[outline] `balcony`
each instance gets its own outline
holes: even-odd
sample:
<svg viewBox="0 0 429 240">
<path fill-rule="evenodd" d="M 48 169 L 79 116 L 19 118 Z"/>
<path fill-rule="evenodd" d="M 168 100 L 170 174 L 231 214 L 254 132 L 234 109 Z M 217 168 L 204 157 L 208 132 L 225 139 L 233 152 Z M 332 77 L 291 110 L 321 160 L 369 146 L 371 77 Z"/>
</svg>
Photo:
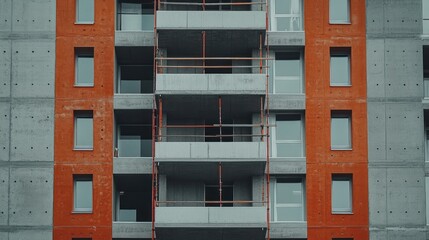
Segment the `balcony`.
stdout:
<svg viewBox="0 0 429 240">
<path fill-rule="evenodd" d="M 155 145 L 157 150 L 156 153 L 156 160 L 160 162 L 184 161 L 191 162 L 199 162 L 197 161 L 212 162 L 226 161 L 233 162 L 265 162 L 266 158 L 266 143 L 262 142 L 157 142 Z"/>
<path fill-rule="evenodd" d="M 221 95 L 234 94 L 261 95 L 265 94 L 266 74 L 264 73 L 267 68 L 264 64 L 265 58 L 239 57 L 191 57 L 187 58 L 171 57 L 159 57 L 157 67 L 156 94 L 208 94 Z"/>
<path fill-rule="evenodd" d="M 162 30 L 249 30 L 265 30 L 265 19 L 266 15 L 264 7 L 265 3 L 259 2 L 241 1 L 243 2 L 231 1 L 208 0 L 200 2 L 178 1 L 160 1 L 160 7 L 157 13 L 157 29 Z"/>
<path fill-rule="evenodd" d="M 155 211 L 156 215 L 156 227 L 173 227 L 177 228 L 186 227 L 217 227 L 230 228 L 234 227 L 253 228 L 264 228 L 266 225 L 266 207 L 157 207 Z"/>
<path fill-rule="evenodd" d="M 117 12 L 116 20 L 117 24 L 115 38 L 115 44 L 118 46 L 153 46 L 154 28 L 154 11 L 153 0 L 152 2 L 145 0 L 118 0 L 116 8 Z"/>
<path fill-rule="evenodd" d="M 157 29 L 160 30 L 265 30 L 266 27 L 265 22 L 265 18 L 266 14 L 265 11 L 157 11 Z"/>
</svg>

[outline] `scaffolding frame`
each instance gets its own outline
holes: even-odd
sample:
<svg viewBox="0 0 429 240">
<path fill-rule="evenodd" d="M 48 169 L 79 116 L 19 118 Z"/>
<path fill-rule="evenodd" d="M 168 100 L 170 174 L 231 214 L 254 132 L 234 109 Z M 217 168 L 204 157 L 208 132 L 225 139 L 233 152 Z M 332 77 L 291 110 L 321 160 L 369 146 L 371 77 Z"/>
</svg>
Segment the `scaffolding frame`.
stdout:
<svg viewBox="0 0 429 240">
<path fill-rule="evenodd" d="M 219 134 L 212 137 L 218 137 L 222 142 L 222 137 L 243 136 L 235 134 L 223 134 L 222 127 L 260 127 L 260 134 L 250 134 L 245 136 L 260 137 L 261 142 L 266 142 L 266 158 L 264 183 L 262 185 L 261 201 L 254 201 L 240 200 L 228 201 L 222 200 L 222 170 L 223 166 L 221 160 L 218 164 L 219 201 L 180 201 L 182 203 L 194 203 L 217 204 L 222 208 L 222 204 L 234 203 L 249 204 L 257 203 L 264 204 L 266 208 L 266 222 L 267 226 L 266 239 L 270 240 L 271 221 L 270 198 L 270 129 L 269 86 L 269 70 L 270 50 L 268 38 L 269 36 L 268 32 L 270 27 L 269 22 L 269 0 L 256 2 L 216 3 L 208 3 L 204 0 L 200 3 L 186 2 L 171 2 L 158 0 L 154 0 L 154 59 L 153 74 L 154 78 L 153 91 L 155 93 L 156 87 L 156 77 L 158 73 L 163 73 L 163 68 L 201 68 L 203 73 L 210 68 L 259 68 L 259 74 L 264 74 L 264 69 L 266 78 L 265 87 L 265 95 L 260 97 L 260 124 L 223 124 L 222 119 L 222 96 L 218 97 L 219 124 L 179 125 L 172 125 L 167 124 L 163 127 L 163 103 L 162 96 L 158 96 L 158 103 L 156 94 L 153 95 L 152 122 L 152 207 L 151 239 L 156 240 L 155 221 L 155 213 L 156 207 L 160 204 L 177 203 L 178 201 L 159 201 L 158 191 L 159 193 L 158 165 L 156 160 L 155 147 L 157 141 L 162 141 L 164 137 L 162 133 L 162 128 L 219 128 Z M 233 6 L 254 5 L 257 4 L 261 5 L 261 11 L 265 7 L 265 39 L 260 32 L 259 43 L 259 57 L 206 57 L 206 31 L 201 31 L 202 45 L 202 57 L 196 57 L 172 58 L 162 57 L 159 50 L 157 24 L 157 10 L 161 10 L 161 5 L 177 5 L 200 6 L 204 12 L 207 6 Z M 219 66 L 207 66 L 205 62 L 211 60 L 259 60 L 259 66 Z M 163 65 L 163 60 L 178 60 L 182 61 L 197 60 L 202 60 L 202 65 L 196 66 L 171 66 Z M 265 40 L 265 58 L 264 55 L 263 40 Z"/>
</svg>

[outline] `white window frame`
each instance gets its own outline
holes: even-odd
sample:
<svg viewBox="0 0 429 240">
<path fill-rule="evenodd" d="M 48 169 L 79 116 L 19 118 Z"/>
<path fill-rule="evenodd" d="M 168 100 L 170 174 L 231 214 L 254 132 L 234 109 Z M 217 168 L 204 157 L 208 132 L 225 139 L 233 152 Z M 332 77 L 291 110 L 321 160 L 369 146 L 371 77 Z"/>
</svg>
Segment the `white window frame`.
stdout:
<svg viewBox="0 0 429 240">
<path fill-rule="evenodd" d="M 342 87 L 348 87 L 352 86 L 351 77 L 351 49 L 347 48 L 345 48 L 342 50 L 341 51 L 342 48 L 337 48 L 339 49 L 333 48 L 331 48 L 330 59 L 330 86 L 337 87 L 337 86 Z M 332 82 L 333 68 L 334 64 L 332 62 L 332 58 L 336 58 L 335 57 L 339 58 L 342 57 L 347 57 L 348 62 L 347 67 L 347 72 L 348 74 L 347 79 L 347 83 L 343 84 L 344 83 L 334 83 Z"/>
<path fill-rule="evenodd" d="M 93 211 L 94 203 L 94 197 L 93 199 L 94 193 L 93 175 L 74 175 L 73 178 L 73 212 L 80 213 L 90 213 Z M 92 199 L 91 208 L 80 208 L 76 207 L 77 200 L 78 196 L 77 195 L 77 182 L 91 182 L 91 188 L 92 192 L 91 199 Z"/>
<path fill-rule="evenodd" d="M 74 150 L 93 150 L 94 146 L 94 116 L 93 111 L 89 110 L 81 110 L 83 111 L 77 110 L 79 111 L 74 111 Z M 92 146 L 79 146 L 77 143 L 78 130 L 77 127 L 77 119 L 79 118 L 91 118 L 92 120 L 92 142 Z"/>
<path fill-rule="evenodd" d="M 353 140 L 352 120 L 352 115 L 351 111 L 343 111 L 339 110 L 341 111 L 331 111 L 330 133 L 331 137 L 330 146 L 331 146 L 331 150 L 352 150 L 353 143 L 352 138 Z M 349 120 L 348 121 L 349 141 L 350 145 L 333 145 L 332 142 L 332 134 L 333 122 L 332 122 L 334 118 L 346 118 Z"/>
<path fill-rule="evenodd" d="M 87 48 L 83 47 L 84 48 L 75 48 L 75 79 L 74 86 L 77 87 L 94 87 L 95 75 L 95 65 L 94 48 L 91 47 Z M 92 58 L 93 60 L 93 74 L 92 83 L 79 83 L 78 80 L 78 72 L 79 74 L 78 67 L 78 59 L 81 58 Z M 92 53 L 88 51 L 90 51 L 91 49 Z"/>
<path fill-rule="evenodd" d="M 271 187 L 272 185 L 271 191 L 272 201 L 270 201 L 271 206 L 269 207 L 273 210 L 271 212 L 272 216 L 271 218 L 273 222 L 306 222 L 306 181 L 305 177 L 301 176 L 289 176 L 285 177 L 272 177 L 270 181 L 271 181 Z M 279 179 L 288 179 L 293 180 L 300 179 L 301 181 L 301 187 L 302 207 L 303 211 L 302 214 L 302 219 L 304 220 L 288 221 L 283 221 L 277 220 L 278 218 L 277 208 L 280 207 L 300 207 L 300 204 L 293 203 L 287 204 L 288 203 L 277 204 L 277 180 Z"/>
<path fill-rule="evenodd" d="M 304 113 L 292 112 L 290 113 L 280 113 L 275 115 L 273 120 L 275 124 L 271 131 L 272 145 L 272 157 L 277 158 L 275 157 L 284 158 L 303 158 L 306 156 L 305 141 L 305 128 Z M 279 115 L 300 115 L 301 119 L 301 141 L 293 140 L 277 140 L 277 133 L 276 135 L 277 129 L 277 125 L 276 127 L 277 120 L 277 116 L 281 116 Z M 302 153 L 301 157 L 279 157 L 277 153 L 277 143 L 301 143 L 302 147 Z"/>
<path fill-rule="evenodd" d="M 344 21 L 338 20 L 331 20 L 331 0 L 329 0 L 329 23 L 332 24 L 351 24 L 351 4 L 350 0 L 344 0 L 347 1 L 348 20 L 342 20 Z"/>
<path fill-rule="evenodd" d="M 332 214 L 353 214 L 353 175 L 333 174 L 331 178 L 331 210 Z M 348 181 L 349 183 L 350 194 L 349 198 L 350 202 L 350 209 L 334 209 L 333 203 L 334 181 Z"/>
<path fill-rule="evenodd" d="M 92 21 L 79 21 L 79 2 L 82 0 L 75 0 L 76 9 L 75 24 L 94 24 L 95 20 L 95 0 L 90 0 L 93 1 L 93 16 L 92 16 L 94 20 Z"/>
<path fill-rule="evenodd" d="M 300 13 L 298 14 L 276 14 L 275 11 L 275 0 L 271 0 L 271 22 L 270 27 L 271 31 L 276 32 L 302 32 L 304 28 L 304 17 L 303 19 L 304 14 L 303 9 L 304 11 L 303 2 L 302 0 L 299 0 L 299 5 L 300 3 L 299 9 L 300 7 Z M 281 18 L 282 17 L 294 18 L 294 17 L 299 19 L 299 22 L 300 30 L 288 31 L 278 31 L 277 28 L 277 18 Z"/>
<path fill-rule="evenodd" d="M 302 50 L 298 50 L 300 51 L 281 51 L 283 53 L 297 53 L 299 52 L 300 56 L 300 60 L 299 58 L 300 64 L 300 76 L 276 76 L 276 67 L 277 61 L 278 60 L 274 59 L 273 70 L 273 93 L 276 94 L 294 95 L 299 94 L 304 94 L 304 55 Z M 279 81 L 295 81 L 293 80 L 298 80 L 300 85 L 300 89 L 298 93 L 277 93 L 276 88 L 276 82 Z"/>
</svg>

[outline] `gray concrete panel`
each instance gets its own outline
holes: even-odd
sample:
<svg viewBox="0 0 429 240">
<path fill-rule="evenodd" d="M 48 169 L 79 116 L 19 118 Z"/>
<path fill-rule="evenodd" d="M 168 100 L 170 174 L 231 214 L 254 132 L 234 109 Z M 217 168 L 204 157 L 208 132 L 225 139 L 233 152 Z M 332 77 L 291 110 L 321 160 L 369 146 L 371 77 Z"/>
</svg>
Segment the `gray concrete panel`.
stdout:
<svg viewBox="0 0 429 240">
<path fill-rule="evenodd" d="M 9 233 L 7 232 L 2 232 L 2 230 L 0 230 L 0 239 L 5 240 L 9 240 Z"/>
<path fill-rule="evenodd" d="M 55 65 L 55 40 L 41 40 L 37 41 L 31 40 L 24 40 L 22 41 L 14 41 L 12 44 L 12 90 L 11 97 L 54 97 Z"/>
<path fill-rule="evenodd" d="M 11 72 L 11 41 L 9 40 L 0 40 L 0 97 L 10 97 Z"/>
<path fill-rule="evenodd" d="M 135 31 L 131 32 L 125 31 L 116 31 L 115 34 L 115 46 L 125 46 L 129 47 L 134 46 L 154 46 L 154 34 L 152 30 L 152 32 L 146 31 Z"/>
<path fill-rule="evenodd" d="M 151 222 L 113 222 L 112 227 L 112 237 L 115 238 L 147 238 L 147 239 L 151 238 Z"/>
<path fill-rule="evenodd" d="M 215 227 L 216 225 L 220 225 L 224 227 L 235 227 L 244 225 L 248 227 L 265 227 L 266 209 L 265 207 L 230 207 L 226 208 L 212 207 L 157 207 L 155 211 L 157 222 L 156 220 L 156 225 L 169 224 L 173 223 L 176 224 L 189 224 L 193 226 L 210 224 L 210 226 Z"/>
<path fill-rule="evenodd" d="M 385 81 L 386 86 L 385 91 L 386 97 L 401 97 L 405 98 L 414 97 L 423 97 L 422 83 L 423 75 L 422 67 L 423 65 L 422 48 L 421 41 L 416 39 L 385 39 Z"/>
<path fill-rule="evenodd" d="M 305 36 L 304 32 L 269 32 L 268 35 L 268 44 L 271 46 L 304 46 L 305 44 Z"/>
<path fill-rule="evenodd" d="M 115 94 L 114 97 L 114 109 L 152 109 L 153 107 L 153 95 L 151 94 Z"/>
<path fill-rule="evenodd" d="M 33 99 L 31 100 L 17 100 L 12 103 L 12 113 L 11 117 L 12 121 L 11 126 L 11 161 L 53 161 L 53 138 L 54 104 L 53 98 L 52 100 L 39 100 Z"/>
<path fill-rule="evenodd" d="M 385 226 L 387 222 L 387 185 L 386 181 L 387 175 L 387 170 L 384 168 L 369 168 L 368 172 L 369 180 L 368 178 L 369 196 L 369 204 L 370 226 Z"/>
<path fill-rule="evenodd" d="M 373 102 L 367 102 L 368 122 L 368 161 L 370 162 L 375 161 L 386 160 L 386 107 L 385 103 Z"/>
<path fill-rule="evenodd" d="M 270 94 L 269 105 L 270 110 L 301 110 L 305 109 L 305 98 L 306 98 L 304 94 L 300 95 L 279 94 Z"/>
<path fill-rule="evenodd" d="M 370 234 L 370 239 L 373 240 L 385 240 L 389 239 L 387 237 L 387 230 L 385 229 L 370 229 L 369 236 Z"/>
<path fill-rule="evenodd" d="M 251 29 L 265 30 L 265 11 L 157 11 L 157 29 L 161 30 L 174 29 L 192 29 L 196 30 L 223 29 L 223 30 L 230 29 L 238 29 L 242 30 Z"/>
<path fill-rule="evenodd" d="M 12 168 L 10 174 L 10 188 L 9 223 L 12 225 L 37 225 L 41 226 L 52 225 L 53 188 L 53 168 Z"/>
<path fill-rule="evenodd" d="M 56 13 L 56 0 L 34 0 L 30 1 L 26 0 L 13 0 L 12 13 L 13 18 L 12 25 L 12 31 L 55 31 Z"/>
<path fill-rule="evenodd" d="M 385 97 L 385 75 L 384 71 L 385 67 L 384 56 L 385 56 L 384 43 L 383 39 L 372 40 L 368 39 L 367 42 L 367 94 L 368 98 L 374 97 L 376 98 Z"/>
<path fill-rule="evenodd" d="M 8 102 L 0 102 L 0 161 L 9 161 L 9 157 L 10 135 L 10 103 Z"/>
<path fill-rule="evenodd" d="M 270 161 L 270 174 L 305 174 L 306 172 L 306 158 L 271 158 Z"/>
<path fill-rule="evenodd" d="M 270 232 L 271 238 L 290 239 L 306 239 L 307 237 L 307 223 L 305 222 L 296 222 L 280 223 L 272 222 L 270 226 L 271 228 Z"/>
<path fill-rule="evenodd" d="M 424 228 L 420 229 L 403 229 L 400 228 L 396 229 L 388 229 L 387 234 L 387 238 L 385 239 L 392 240 L 403 240 L 407 239 L 418 240 L 426 240 L 426 232 Z"/>
<path fill-rule="evenodd" d="M 151 174 L 152 172 L 152 158 L 142 158 L 124 157 L 120 157 L 118 158 L 114 158 L 113 161 L 113 173 L 116 174 Z"/>
<path fill-rule="evenodd" d="M 12 0 L 0 0 L 0 32 L 3 31 L 11 31 L 12 13 L 12 7 L 11 9 L 12 4 Z"/>
<path fill-rule="evenodd" d="M 422 1 L 418 0 L 411 0 L 407 1 L 401 0 L 384 0 L 384 32 L 387 34 L 416 34 L 420 35 L 422 31 Z M 377 15 L 374 11 L 371 16 Z M 371 17 L 368 18 L 371 19 Z"/>
<path fill-rule="evenodd" d="M 390 103 L 386 105 L 386 136 L 387 160 L 391 161 L 406 162 L 423 162 L 424 157 L 423 120 L 423 115 L 421 103 Z M 412 137 L 403 137 L 405 136 L 414 136 Z M 370 115 L 369 118 L 373 118 Z"/>
<path fill-rule="evenodd" d="M 165 160 L 172 161 L 179 161 L 183 160 L 190 161 L 203 161 L 210 160 L 218 161 L 222 160 L 237 161 L 265 161 L 266 155 L 266 147 L 264 143 L 260 142 L 156 142 L 156 157 L 157 161 L 161 161 Z"/>
<path fill-rule="evenodd" d="M 9 187 L 9 169 L 7 168 L 2 168 L 4 167 L 0 168 L 0 225 L 7 225 L 8 223 L 8 213 Z"/>
<path fill-rule="evenodd" d="M 366 10 L 367 22 L 366 20 L 367 26 L 367 34 L 369 35 L 374 34 L 378 34 L 383 33 L 384 27 L 384 4 L 383 0 L 366 0 L 367 4 Z"/>
<path fill-rule="evenodd" d="M 18 231 L 13 231 L 9 233 L 9 240 L 51 240 L 52 238 L 52 230 L 20 230 Z"/>
<path fill-rule="evenodd" d="M 387 212 L 387 226 L 406 226 L 408 227 L 413 226 L 422 226 L 426 225 L 425 202 L 425 185 L 424 170 L 421 168 L 414 168 L 407 167 L 403 168 L 387 168 Z"/>
<path fill-rule="evenodd" d="M 266 76 L 263 74 L 158 74 L 156 82 L 156 93 L 159 94 L 259 94 L 261 95 L 265 93 L 265 80 Z"/>
</svg>

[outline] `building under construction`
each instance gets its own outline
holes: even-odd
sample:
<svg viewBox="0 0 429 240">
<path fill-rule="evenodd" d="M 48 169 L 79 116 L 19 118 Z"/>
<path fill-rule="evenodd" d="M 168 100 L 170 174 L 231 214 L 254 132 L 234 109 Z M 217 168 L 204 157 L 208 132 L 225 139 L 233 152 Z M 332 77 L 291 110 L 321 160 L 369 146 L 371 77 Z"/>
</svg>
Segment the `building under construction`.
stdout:
<svg viewBox="0 0 429 240">
<path fill-rule="evenodd" d="M 429 240 L 429 164 L 429 37 L 429 0 L 61 0 L 0 0 L 0 240 L 197 240 L 305 240 Z"/>
</svg>

